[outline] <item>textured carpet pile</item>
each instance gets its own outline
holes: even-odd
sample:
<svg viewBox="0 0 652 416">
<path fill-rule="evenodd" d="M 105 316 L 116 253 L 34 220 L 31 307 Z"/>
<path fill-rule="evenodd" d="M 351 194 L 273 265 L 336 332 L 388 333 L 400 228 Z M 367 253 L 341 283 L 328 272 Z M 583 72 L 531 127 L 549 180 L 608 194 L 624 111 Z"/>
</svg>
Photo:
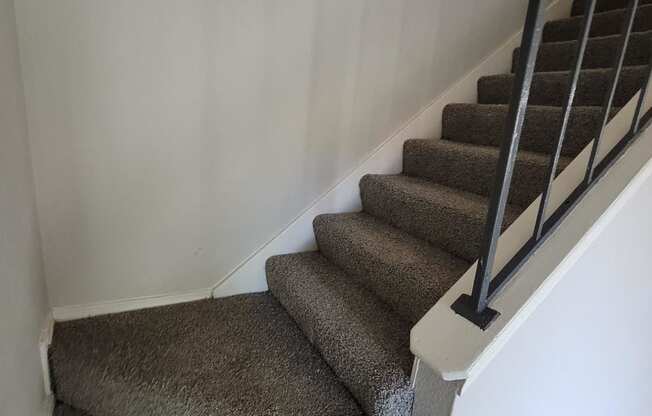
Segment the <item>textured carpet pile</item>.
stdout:
<svg viewBox="0 0 652 416">
<path fill-rule="evenodd" d="M 57 323 L 50 357 L 58 416 L 205 416 L 254 416 L 333 415 L 406 416 L 411 413 L 413 394 L 409 380 L 413 358 L 409 350 L 409 329 L 461 276 L 478 255 L 482 234 L 514 77 L 513 73 L 482 77 L 478 82 L 478 104 L 448 104 L 443 113 L 442 139 L 411 139 L 404 145 L 402 174 L 366 176 L 360 181 L 362 212 L 320 215 L 313 222 L 319 251 L 278 256 L 267 261 L 268 292 Z M 566 93 L 581 20 L 583 0 L 576 0 L 570 17 L 546 24 L 503 227 L 509 226 L 542 191 L 549 154 L 560 126 L 562 101 Z M 588 144 L 597 126 L 623 19 L 625 0 L 599 0 L 560 164 L 560 171 Z M 621 107 L 639 90 L 650 58 L 652 31 L 652 1 L 642 1 L 613 105 Z"/>
</svg>

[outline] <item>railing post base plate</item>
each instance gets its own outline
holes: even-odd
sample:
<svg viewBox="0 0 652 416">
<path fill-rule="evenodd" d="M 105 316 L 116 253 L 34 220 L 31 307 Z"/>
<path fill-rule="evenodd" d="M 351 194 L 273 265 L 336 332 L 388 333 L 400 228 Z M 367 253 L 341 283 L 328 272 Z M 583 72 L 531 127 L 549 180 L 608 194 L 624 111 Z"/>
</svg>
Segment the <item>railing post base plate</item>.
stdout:
<svg viewBox="0 0 652 416">
<path fill-rule="evenodd" d="M 482 313 L 478 314 L 475 310 L 471 296 L 467 294 L 462 294 L 452 305 L 451 307 L 455 313 L 465 318 L 484 330 L 486 330 L 500 314 L 499 312 L 488 307 L 486 307 Z"/>
</svg>

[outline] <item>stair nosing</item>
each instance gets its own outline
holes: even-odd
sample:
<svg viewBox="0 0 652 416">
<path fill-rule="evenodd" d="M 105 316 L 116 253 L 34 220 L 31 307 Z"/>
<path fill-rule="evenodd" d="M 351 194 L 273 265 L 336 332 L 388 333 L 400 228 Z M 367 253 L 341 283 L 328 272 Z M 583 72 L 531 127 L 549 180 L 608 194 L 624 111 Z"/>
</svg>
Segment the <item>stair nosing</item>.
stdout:
<svg viewBox="0 0 652 416">
<path fill-rule="evenodd" d="M 605 15 L 612 14 L 622 13 L 628 10 L 625 8 L 617 8 L 619 9 L 614 9 L 597 12 L 594 12 L 593 19 L 605 16 Z M 555 22 L 559 22 L 574 21 L 574 20 L 581 21 L 585 15 L 582 14 L 578 15 L 574 15 L 569 17 L 556 19 L 548 21 L 547 23 Z M 642 4 L 637 7 L 637 11 L 643 8 L 650 8 L 652 11 L 652 4 L 648 3 L 649 4 Z"/>
<path fill-rule="evenodd" d="M 567 40 L 546 42 L 542 42 L 540 46 L 553 46 L 563 44 L 577 43 L 579 41 L 576 39 L 572 40 Z M 622 36 L 621 34 L 614 34 L 610 35 L 606 35 L 589 37 L 589 41 L 598 40 L 602 40 L 610 38 L 614 38 L 614 39 L 618 38 Z M 630 37 L 631 40 L 631 35 L 649 34 L 652 35 L 652 29 L 642 31 L 632 31 Z M 520 47 L 519 46 L 514 49 L 519 51 Z"/>
<path fill-rule="evenodd" d="M 540 75 L 553 74 L 568 74 L 572 73 L 572 70 L 547 70 L 545 71 L 535 71 L 534 76 L 536 77 Z M 516 73 L 510 72 L 497 74 L 485 75 L 479 78 L 478 81 L 485 79 L 493 79 L 503 77 L 514 77 Z M 584 73 L 593 72 L 597 73 L 600 72 L 605 72 L 612 71 L 612 68 L 584 68 L 580 70 L 580 74 Z M 623 65 L 623 69 L 633 68 L 644 69 L 648 66 L 643 64 L 641 65 Z"/>
<path fill-rule="evenodd" d="M 468 264 L 469 261 L 450 252 L 437 245 L 426 240 L 415 236 L 376 217 L 364 211 L 358 212 L 332 213 L 321 214 L 316 217 L 315 221 L 319 218 L 346 218 L 355 217 L 357 222 L 359 217 L 366 217 L 371 219 L 378 225 L 391 233 L 395 236 L 399 236 L 407 240 L 413 240 L 412 243 L 416 243 L 417 246 L 422 249 L 437 251 L 438 255 L 442 255 L 446 257 L 450 257 L 454 260 L 463 262 Z M 410 246 L 414 246 L 411 243 Z M 369 252 L 366 249 L 365 252 Z M 427 258 L 431 258 L 429 255 Z"/>
<path fill-rule="evenodd" d="M 442 189 L 444 193 L 457 195 L 460 199 L 464 199 L 466 203 L 459 205 L 457 203 L 453 204 L 448 198 L 437 202 L 440 206 L 458 211 L 462 213 L 476 213 L 477 209 L 471 209 L 468 205 L 472 205 L 476 208 L 484 208 L 489 205 L 490 199 L 488 196 L 476 194 L 462 189 L 452 187 L 429 180 L 429 179 L 416 176 L 412 176 L 403 173 L 399 174 L 388 175 L 378 174 L 370 174 L 364 176 L 380 183 L 384 186 L 393 186 L 382 179 L 391 177 L 396 178 L 405 178 L 409 180 L 413 180 L 424 186 L 433 188 Z M 410 198 L 417 199 L 426 202 L 431 202 L 430 198 L 420 197 L 423 194 L 407 192 L 404 187 L 397 190 Z M 515 209 L 522 207 L 512 203 L 507 204 Z"/>
</svg>

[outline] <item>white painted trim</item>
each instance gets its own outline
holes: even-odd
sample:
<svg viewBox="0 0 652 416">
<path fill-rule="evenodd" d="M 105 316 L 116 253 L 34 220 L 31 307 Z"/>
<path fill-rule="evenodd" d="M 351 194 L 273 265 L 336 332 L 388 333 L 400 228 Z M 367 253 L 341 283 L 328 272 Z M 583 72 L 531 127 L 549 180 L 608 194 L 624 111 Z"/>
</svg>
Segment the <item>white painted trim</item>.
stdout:
<svg viewBox="0 0 652 416">
<path fill-rule="evenodd" d="M 210 298 L 212 290 L 211 288 L 207 288 L 199 290 L 160 295 L 149 296 L 79 305 L 63 306 L 58 306 L 53 308 L 52 315 L 55 321 L 64 321 L 128 311 L 189 302 Z"/>
<path fill-rule="evenodd" d="M 223 279 L 215 285 L 212 295 L 216 298 L 251 292 L 268 290 L 265 275 L 265 262 L 270 256 L 316 249 L 316 244 L 312 224 L 313 219 L 318 215 L 325 213 L 347 212 L 360 210 L 359 181 L 364 175 L 370 173 L 385 174 L 399 173 L 402 169 L 403 142 L 411 138 L 439 138 L 441 134 L 443 108 L 450 103 L 477 102 L 477 80 L 484 76 L 509 72 L 511 65 L 513 51 L 520 43 L 521 31 L 511 37 L 497 49 L 481 61 L 479 65 L 463 76 L 421 110 L 374 150 L 354 169 L 342 180 L 315 201 L 276 236 L 261 246 Z M 546 10 L 546 19 L 556 19 L 570 15 L 571 0 L 556 0 Z"/>
<path fill-rule="evenodd" d="M 415 388 L 416 386 L 419 369 L 420 363 L 420 359 L 416 356 L 413 361 L 413 364 L 411 372 L 410 382 L 411 388 Z"/>
<path fill-rule="evenodd" d="M 40 333 L 39 340 L 39 351 L 41 363 L 45 395 L 48 396 L 52 396 L 50 372 L 48 356 L 48 350 L 52 341 L 54 325 L 54 320 L 51 312 L 47 314 L 47 315 Z"/>
<path fill-rule="evenodd" d="M 41 415 L 44 416 L 52 416 L 54 412 L 55 406 L 55 399 L 53 395 L 49 395 L 44 398 L 42 405 Z"/>
<path fill-rule="evenodd" d="M 461 294 L 470 292 L 476 265 L 472 266 L 464 275 L 417 324 L 411 331 L 411 348 L 414 354 L 427 364 L 445 380 L 467 380 L 465 387 L 479 374 L 550 292 L 595 237 L 603 228 L 610 217 L 609 210 L 619 206 L 618 201 L 631 184 L 627 185 L 652 155 L 652 145 L 644 141 L 652 141 L 652 129 L 648 130 L 629 152 L 607 174 L 568 217 L 561 228 L 542 246 L 491 305 L 502 314 L 487 331 L 483 331 L 454 313 L 449 307 Z M 516 252 L 531 235 L 538 206 L 538 198 L 499 238 L 494 275 Z M 591 142 L 584 150 L 562 173 L 555 181 L 550 203 L 550 212 L 557 208 L 582 180 L 590 150 Z M 597 160 L 601 161 L 606 154 L 628 131 L 638 96 L 638 94 L 609 122 L 599 150 Z M 643 110 L 652 108 L 652 94 L 648 94 Z"/>
<path fill-rule="evenodd" d="M 642 136 L 624 158 L 620 160 L 568 218 L 568 223 L 581 223 L 580 227 L 552 238 L 545 249 L 548 253 L 538 256 L 551 258 L 550 253 L 554 252 L 556 257 L 561 250 L 551 247 L 573 234 L 578 234 L 578 230 L 582 225 L 582 218 L 596 219 L 592 226 L 586 231 L 557 266 L 546 277 L 541 284 L 525 302 L 505 328 L 477 358 L 471 367 L 460 395 L 464 393 L 466 389 L 482 372 L 509 341 L 511 337 L 518 329 L 534 312 L 600 235 L 652 175 L 652 128 L 648 127 Z M 540 277 L 541 263 L 546 263 L 548 259 L 544 259 L 536 264 L 538 259 L 534 259 L 534 265 L 527 268 L 534 271 L 534 277 Z M 611 194 L 615 196 L 605 209 L 604 197 Z M 518 292 L 519 288 L 510 288 L 511 293 Z M 640 170 L 635 166 L 640 166 L 641 162 L 645 163 Z M 623 190 L 623 178 L 632 178 L 624 180 L 626 184 Z M 509 298 L 511 294 L 507 293 L 503 298 Z M 635 167 L 627 166 L 630 162 Z"/>
</svg>

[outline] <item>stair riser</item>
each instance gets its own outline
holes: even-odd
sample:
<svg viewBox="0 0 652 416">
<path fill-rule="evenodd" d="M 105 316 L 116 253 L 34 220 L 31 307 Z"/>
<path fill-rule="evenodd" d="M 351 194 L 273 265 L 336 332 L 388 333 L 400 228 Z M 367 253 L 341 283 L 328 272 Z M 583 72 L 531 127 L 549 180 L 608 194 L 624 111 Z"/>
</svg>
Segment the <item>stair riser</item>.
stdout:
<svg viewBox="0 0 652 416">
<path fill-rule="evenodd" d="M 410 199 L 406 195 L 399 193 L 368 177 L 364 177 L 360 184 L 361 196 L 363 208 L 366 212 L 389 223 L 390 224 L 411 234 L 437 245 L 445 250 L 469 261 L 473 261 L 477 258 L 484 233 L 485 211 L 476 215 L 446 206 L 444 201 L 435 205 L 427 200 L 414 198 Z M 506 220 L 504 226 L 508 226 L 515 217 L 513 211 Z"/>
<path fill-rule="evenodd" d="M 462 154 L 440 148 L 424 145 L 418 140 L 407 140 L 404 149 L 403 168 L 405 174 L 429 179 L 446 186 L 463 190 L 487 197 L 491 194 L 495 179 L 498 152 L 493 152 L 489 155 L 485 154 L 466 153 Z M 534 161 L 519 154 L 516 161 L 509 198 L 510 203 L 524 207 L 529 205 L 542 191 L 544 187 L 546 172 L 546 165 L 541 161 Z"/>
<path fill-rule="evenodd" d="M 465 143 L 492 146 L 499 146 L 506 136 L 504 128 L 508 110 L 507 106 L 494 107 L 453 104 L 445 107 L 443 114 L 443 137 L 450 140 Z M 552 152 L 561 125 L 562 115 L 562 107 L 528 107 L 520 142 L 521 149 L 548 154 Z M 601 109 L 597 107 L 575 107 L 572 111 L 566 133 L 562 154 L 566 156 L 575 156 L 588 144 L 601 120 Z"/>
<path fill-rule="evenodd" d="M 562 42 L 558 43 L 546 43 L 541 45 L 536 62 L 535 71 L 561 71 L 570 70 L 574 62 L 577 46 L 577 42 Z M 620 42 L 620 36 L 591 39 L 588 43 L 582 66 L 584 69 L 611 68 L 617 55 Z M 633 33 L 630 39 L 625 58 L 624 65 L 632 66 L 637 65 L 646 65 L 650 60 L 650 44 L 652 32 Z M 514 50 L 512 65 L 512 72 L 516 72 L 520 51 L 520 47 Z"/>
<path fill-rule="evenodd" d="M 569 72 L 561 73 L 539 73 L 534 76 L 530 93 L 529 105 L 562 106 L 568 90 L 569 78 Z M 575 106 L 602 106 L 610 82 L 609 71 L 588 71 L 581 74 L 574 101 Z M 513 81 L 513 76 L 482 77 L 478 83 L 478 101 L 483 104 L 508 104 L 510 99 Z M 617 107 L 623 107 L 639 89 L 646 74 L 646 67 L 630 67 L 624 68 L 619 82 L 613 104 Z"/>
<path fill-rule="evenodd" d="M 543 42 L 553 42 L 577 40 L 579 36 L 583 19 L 581 16 L 570 19 L 549 22 L 544 26 Z M 614 11 L 607 13 L 595 15 L 591 26 L 590 35 L 592 37 L 607 36 L 620 34 L 625 14 L 624 10 L 620 11 Z M 633 30 L 635 32 L 643 32 L 652 30 L 652 6 L 645 6 L 638 9 Z"/>
<path fill-rule="evenodd" d="M 602 12 L 606 11 L 626 8 L 629 0 L 598 0 L 596 6 L 596 12 Z M 573 3 L 571 13 L 574 16 L 581 15 L 584 13 L 585 5 L 585 0 L 575 0 Z M 639 5 L 652 4 L 652 0 L 639 0 Z"/>
</svg>

